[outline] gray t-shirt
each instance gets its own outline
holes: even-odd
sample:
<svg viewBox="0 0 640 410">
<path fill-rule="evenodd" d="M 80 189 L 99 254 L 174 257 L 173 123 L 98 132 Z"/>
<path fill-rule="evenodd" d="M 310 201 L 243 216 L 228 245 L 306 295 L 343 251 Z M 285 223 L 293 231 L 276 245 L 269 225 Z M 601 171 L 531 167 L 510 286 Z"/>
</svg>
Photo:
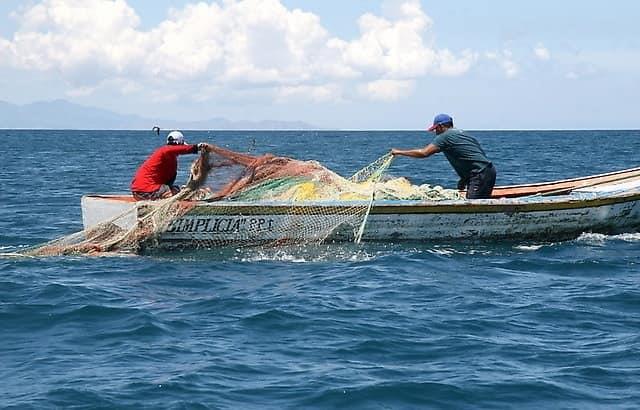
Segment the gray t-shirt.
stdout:
<svg viewBox="0 0 640 410">
<path fill-rule="evenodd" d="M 472 171 L 482 171 L 490 162 L 487 158 L 485 153 L 476 139 L 462 130 L 451 128 L 433 138 L 432 144 L 439 148 L 444 154 L 458 175 L 463 179 L 468 179 Z"/>
</svg>

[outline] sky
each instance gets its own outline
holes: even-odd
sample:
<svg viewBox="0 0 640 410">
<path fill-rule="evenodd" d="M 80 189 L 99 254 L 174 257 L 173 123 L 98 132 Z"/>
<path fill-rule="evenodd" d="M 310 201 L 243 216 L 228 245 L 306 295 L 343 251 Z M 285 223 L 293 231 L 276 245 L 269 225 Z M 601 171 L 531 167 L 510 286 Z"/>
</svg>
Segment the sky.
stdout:
<svg viewBox="0 0 640 410">
<path fill-rule="evenodd" d="M 207 119 L 304 121 L 324 129 L 424 129 L 438 112 L 452 114 L 457 126 L 468 129 L 640 129 L 640 2 L 633 0 L 539 0 L 526 2 L 501 0 L 134 0 L 0 0 L 0 100 L 15 104 L 62 99 L 79 104 L 148 117 L 181 120 Z"/>
</svg>

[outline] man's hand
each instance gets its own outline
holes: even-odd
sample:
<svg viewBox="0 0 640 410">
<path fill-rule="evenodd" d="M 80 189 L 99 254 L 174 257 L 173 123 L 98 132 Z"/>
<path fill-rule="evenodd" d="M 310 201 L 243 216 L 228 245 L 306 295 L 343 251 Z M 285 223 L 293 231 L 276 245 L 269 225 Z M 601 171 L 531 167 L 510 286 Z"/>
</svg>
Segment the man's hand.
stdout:
<svg viewBox="0 0 640 410">
<path fill-rule="evenodd" d="M 197 144 L 198 150 L 201 151 L 208 150 L 208 148 L 209 144 L 202 142 L 201 142 Z"/>
</svg>

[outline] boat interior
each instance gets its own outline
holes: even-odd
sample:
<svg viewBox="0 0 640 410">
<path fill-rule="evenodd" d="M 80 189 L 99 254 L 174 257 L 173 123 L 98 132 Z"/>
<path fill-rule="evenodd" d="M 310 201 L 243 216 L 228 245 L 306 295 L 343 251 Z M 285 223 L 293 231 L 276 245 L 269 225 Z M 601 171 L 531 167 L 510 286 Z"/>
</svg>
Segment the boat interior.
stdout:
<svg viewBox="0 0 640 410">
<path fill-rule="evenodd" d="M 566 195 L 577 189 L 600 186 L 610 184 L 615 184 L 627 182 L 635 180 L 640 180 L 640 167 L 602 174 L 585 177 L 548 182 L 531 184 L 503 186 L 495 187 L 492 193 L 492 198 L 514 198 L 532 195 L 552 196 L 555 195 Z"/>
</svg>

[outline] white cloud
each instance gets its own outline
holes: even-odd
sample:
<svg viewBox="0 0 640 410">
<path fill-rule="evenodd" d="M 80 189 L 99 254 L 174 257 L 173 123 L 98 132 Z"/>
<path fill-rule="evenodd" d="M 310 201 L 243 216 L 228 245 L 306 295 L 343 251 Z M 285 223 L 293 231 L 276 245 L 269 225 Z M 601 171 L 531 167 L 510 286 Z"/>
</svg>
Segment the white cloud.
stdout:
<svg viewBox="0 0 640 410">
<path fill-rule="evenodd" d="M 293 99 L 310 100 L 317 102 L 338 101 L 342 99 L 341 88 L 334 84 L 327 84 L 329 85 L 317 86 L 308 86 L 304 85 L 300 86 L 285 86 L 278 89 L 276 99 L 281 102 L 289 101 Z"/>
<path fill-rule="evenodd" d="M 371 99 L 381 101 L 395 101 L 410 95 L 414 87 L 414 82 L 409 80 L 390 80 L 378 80 L 370 82 L 360 87 L 360 92 L 364 95 L 369 96 Z"/>
<path fill-rule="evenodd" d="M 24 70 L 38 70 L 56 73 L 70 85 L 70 95 L 87 95 L 109 85 L 118 88 L 123 94 L 150 89 L 163 95 L 178 95 L 203 101 L 214 96 L 248 88 L 271 90 L 272 96 L 278 99 L 305 97 L 315 101 L 340 100 L 351 89 L 359 89 L 367 98 L 391 100 L 409 95 L 417 78 L 429 75 L 459 76 L 469 71 L 478 56 L 468 49 L 457 55 L 446 49 L 438 50 L 431 45 L 430 32 L 433 22 L 423 11 L 419 0 L 404 0 L 387 3 L 385 17 L 366 13 L 358 21 L 360 35 L 352 40 L 342 39 L 331 35 L 322 25 L 318 16 L 298 9 L 289 10 L 278 0 L 224 0 L 220 2 L 198 2 L 171 11 L 165 20 L 150 30 L 140 30 L 140 18 L 125 0 L 44 0 L 15 14 L 19 27 L 12 39 L 0 40 L 0 63 Z"/>
<path fill-rule="evenodd" d="M 82 97 L 90 95 L 94 93 L 97 87 L 76 87 L 78 88 L 73 88 L 68 90 L 65 94 L 71 97 Z"/>
<path fill-rule="evenodd" d="M 518 64 L 513 61 L 509 60 L 503 60 L 501 63 L 503 69 L 507 78 L 514 78 L 518 75 L 520 68 Z"/>
<path fill-rule="evenodd" d="M 107 1 L 95 0 L 47 0 L 26 10 L 20 20 L 20 28 L 15 34 L 12 42 L 15 54 L 14 64 L 19 67 L 45 70 L 54 69 L 73 74 L 78 70 L 82 71 L 83 67 L 98 65 L 115 72 L 121 71 L 133 61 L 140 59 L 143 49 L 139 46 L 140 34 L 135 29 L 139 23 L 139 18 L 124 0 Z"/>
<path fill-rule="evenodd" d="M 542 43 L 538 43 L 534 48 L 534 54 L 537 58 L 541 60 L 546 61 L 550 60 L 551 56 L 550 52 Z"/>
<path fill-rule="evenodd" d="M 435 52 L 423 45 L 422 32 L 431 25 L 431 20 L 417 7 L 401 7 L 401 17 L 397 21 L 392 21 L 369 14 L 363 15 L 358 22 L 361 34 L 360 38 L 347 44 L 344 50 L 344 59 L 351 65 L 370 72 L 381 72 L 392 77 L 403 78 L 424 75 L 435 62 Z"/>
<path fill-rule="evenodd" d="M 446 76 L 456 76 L 461 75 L 469 71 L 471 67 L 478 59 L 478 54 L 469 50 L 464 50 L 459 58 L 454 56 L 449 50 L 445 49 L 437 52 L 437 65 L 434 70 L 435 73 Z"/>
<path fill-rule="evenodd" d="M 514 78 L 518 75 L 520 70 L 520 66 L 514 61 L 512 53 L 510 50 L 504 50 L 500 52 L 491 52 L 485 53 L 485 57 L 489 60 L 496 61 L 502 69 L 504 73 L 507 78 Z"/>
</svg>

